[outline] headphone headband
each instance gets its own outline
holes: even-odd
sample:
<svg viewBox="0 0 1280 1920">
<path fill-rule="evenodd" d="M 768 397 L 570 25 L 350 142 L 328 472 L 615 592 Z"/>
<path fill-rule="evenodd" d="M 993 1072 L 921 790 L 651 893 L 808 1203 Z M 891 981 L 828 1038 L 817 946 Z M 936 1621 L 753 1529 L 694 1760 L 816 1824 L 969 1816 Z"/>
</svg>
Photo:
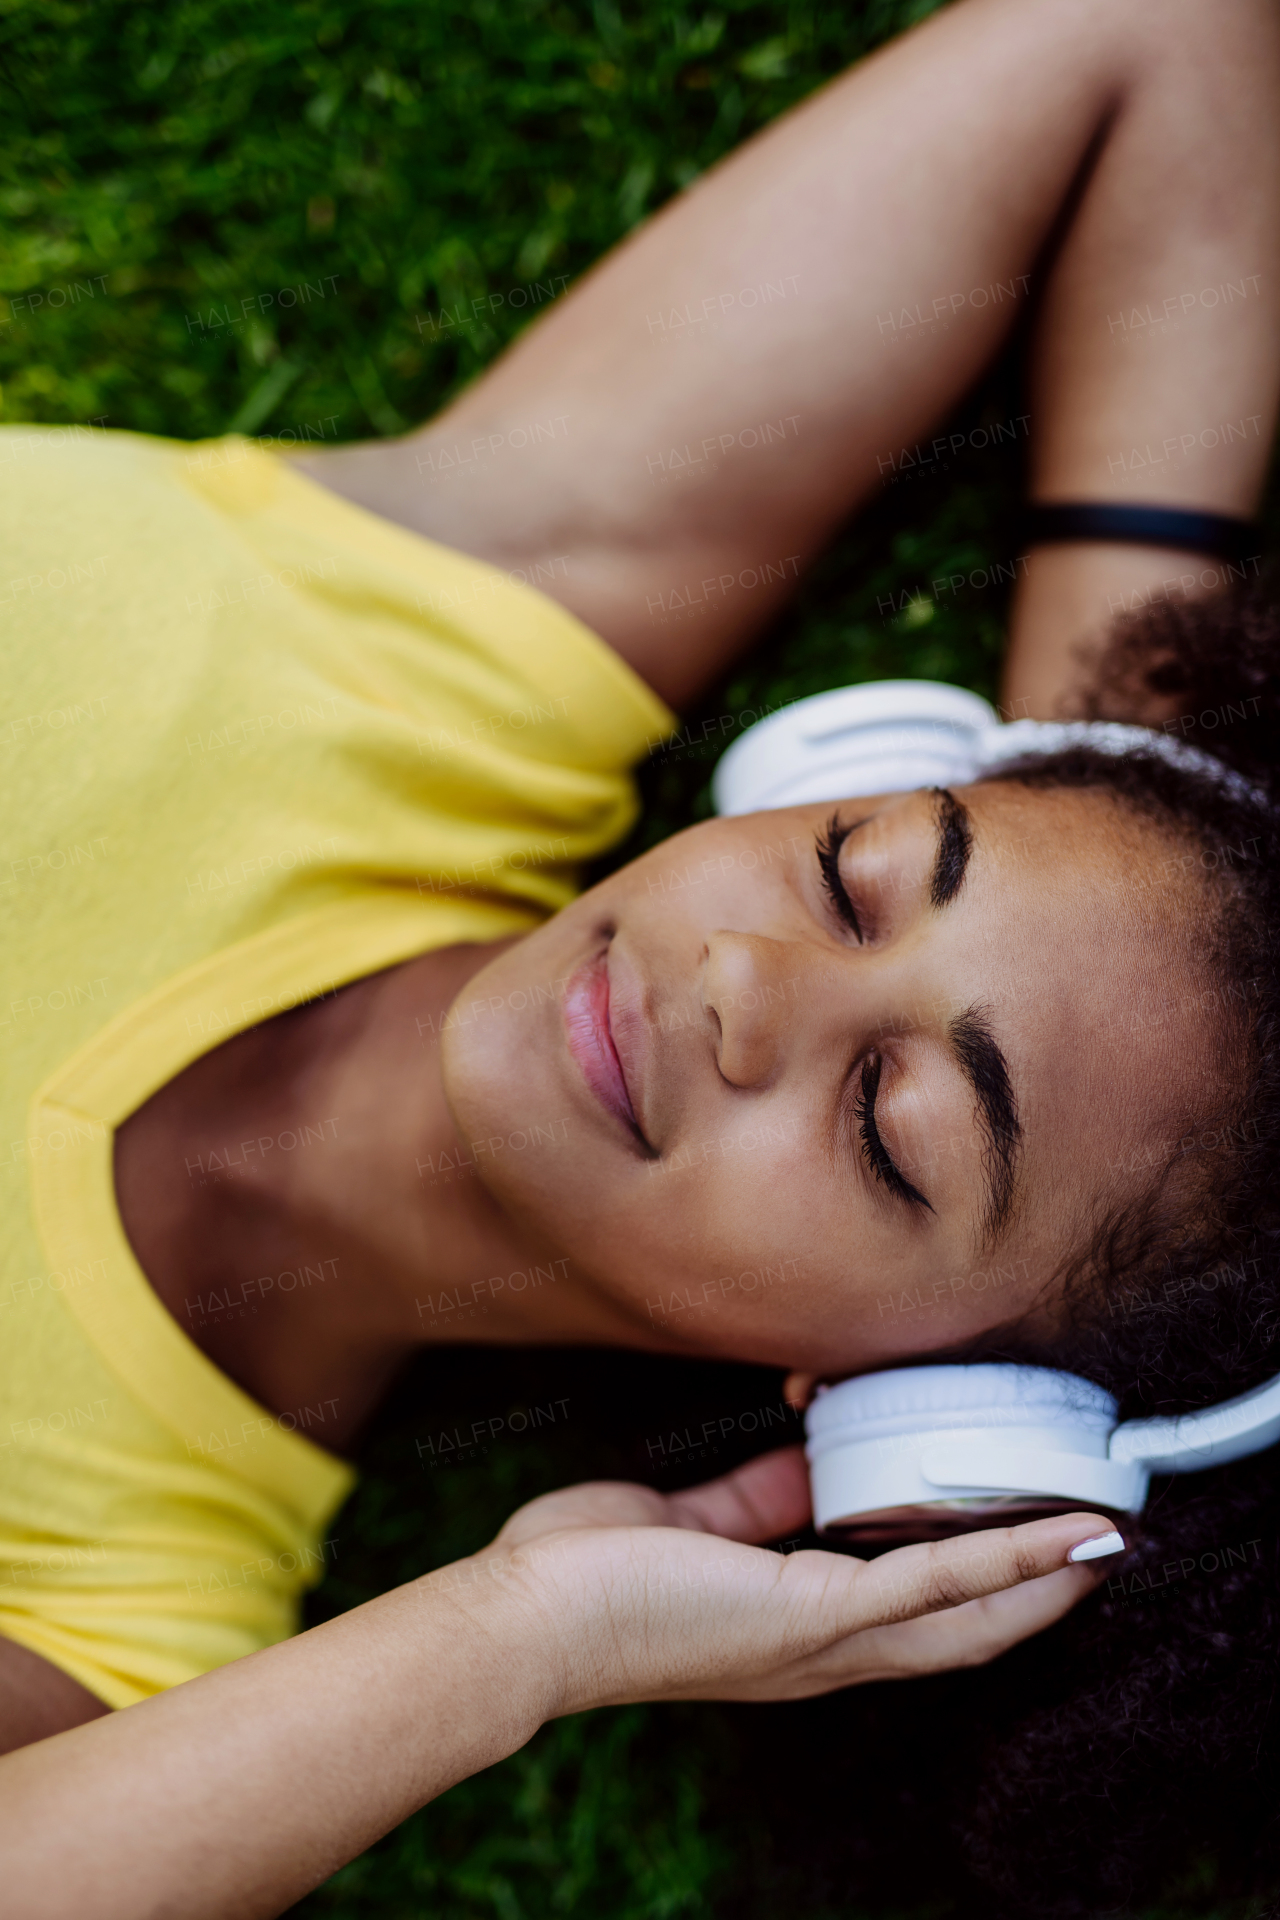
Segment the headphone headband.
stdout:
<svg viewBox="0 0 1280 1920">
<path fill-rule="evenodd" d="M 1214 756 L 1166 732 L 1108 722 L 1043 722 L 1023 719 L 1004 725 L 988 702 L 962 688 L 926 681 L 886 681 L 839 689 L 795 702 L 749 728 L 719 760 L 711 784 L 716 811 L 726 815 L 971 781 L 1016 758 L 1084 746 L 1101 753 L 1152 755 L 1212 783 L 1241 803 L 1270 809 L 1271 796 Z"/>
<path fill-rule="evenodd" d="M 1197 1471 L 1232 1462 L 1280 1442 L 1280 1375 L 1235 1398 L 1188 1415 L 1134 1420 L 1117 1428 L 1110 1441 L 1112 1459 L 1140 1462 L 1149 1472 L 1176 1473 Z"/>
</svg>

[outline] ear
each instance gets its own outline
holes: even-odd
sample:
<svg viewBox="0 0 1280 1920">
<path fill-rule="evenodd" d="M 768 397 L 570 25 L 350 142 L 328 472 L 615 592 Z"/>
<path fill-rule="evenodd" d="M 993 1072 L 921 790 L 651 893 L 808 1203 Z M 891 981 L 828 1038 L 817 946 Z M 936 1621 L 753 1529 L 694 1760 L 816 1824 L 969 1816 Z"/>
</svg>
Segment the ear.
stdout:
<svg viewBox="0 0 1280 1920">
<path fill-rule="evenodd" d="M 807 1372 L 793 1371 L 787 1375 L 783 1385 L 783 1400 L 801 1412 L 810 1404 L 819 1375 Z"/>
</svg>

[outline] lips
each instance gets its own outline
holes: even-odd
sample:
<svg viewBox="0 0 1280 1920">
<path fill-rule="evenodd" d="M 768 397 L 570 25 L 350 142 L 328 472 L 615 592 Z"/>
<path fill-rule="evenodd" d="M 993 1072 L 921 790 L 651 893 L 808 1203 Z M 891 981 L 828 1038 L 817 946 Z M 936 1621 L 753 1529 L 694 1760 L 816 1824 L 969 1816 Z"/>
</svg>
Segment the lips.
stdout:
<svg viewBox="0 0 1280 1920">
<path fill-rule="evenodd" d="M 562 1005 L 568 1046 L 589 1088 L 601 1105 L 643 1141 L 610 1025 L 610 989 L 606 954 L 604 950 L 576 970 L 568 981 Z"/>
</svg>

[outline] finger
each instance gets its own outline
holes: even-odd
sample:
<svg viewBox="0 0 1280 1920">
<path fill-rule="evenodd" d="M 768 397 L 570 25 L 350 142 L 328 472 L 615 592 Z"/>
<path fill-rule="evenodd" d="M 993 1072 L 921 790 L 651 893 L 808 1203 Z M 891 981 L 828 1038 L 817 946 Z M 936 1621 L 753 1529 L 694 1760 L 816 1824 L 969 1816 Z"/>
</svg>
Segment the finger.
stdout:
<svg viewBox="0 0 1280 1920">
<path fill-rule="evenodd" d="M 535 1499 L 516 1511 L 496 1537 L 495 1544 L 516 1545 L 552 1530 L 606 1526 L 671 1526 L 705 1532 L 748 1543 L 777 1539 L 806 1525 L 811 1513 L 808 1477 L 802 1449 L 797 1446 L 762 1456 L 729 1475 L 670 1497 L 636 1483 L 600 1481 L 568 1487 Z"/>
<path fill-rule="evenodd" d="M 806 1526 L 812 1514 L 809 1483 L 802 1447 L 796 1446 L 759 1456 L 734 1472 L 668 1497 L 663 1524 L 711 1533 L 727 1539 L 753 1544 L 779 1539 Z"/>
<path fill-rule="evenodd" d="M 636 1483 L 599 1481 L 570 1486 L 533 1499 L 511 1516 L 497 1535 L 494 1545 L 514 1546 L 552 1531 L 599 1527 L 641 1526 L 654 1527 L 675 1524 L 668 1518 L 668 1497 Z"/>
<path fill-rule="evenodd" d="M 1069 1551 L 1087 1540 L 1115 1534 L 1113 1523 L 1088 1513 L 1060 1516 L 1011 1528 L 995 1529 L 897 1550 L 866 1564 L 855 1591 L 861 1626 L 878 1626 L 939 1612 L 1062 1569 Z"/>
<path fill-rule="evenodd" d="M 1026 1638 L 1053 1625 L 1081 1601 L 1091 1595 L 1106 1576 L 1105 1562 L 1102 1566 L 1066 1566 L 1057 1571 L 909 1623 L 901 1631 L 918 1635 L 911 1672 L 936 1671 L 939 1662 L 947 1666 L 985 1664 Z"/>
<path fill-rule="evenodd" d="M 1093 1591 L 1105 1575 L 1093 1567 L 1068 1567 L 943 1611 L 892 1625 L 867 1629 L 799 1663 L 792 1697 L 825 1691 L 852 1680 L 906 1678 L 960 1667 L 986 1664 L 1022 1640 L 1048 1628 Z"/>
</svg>

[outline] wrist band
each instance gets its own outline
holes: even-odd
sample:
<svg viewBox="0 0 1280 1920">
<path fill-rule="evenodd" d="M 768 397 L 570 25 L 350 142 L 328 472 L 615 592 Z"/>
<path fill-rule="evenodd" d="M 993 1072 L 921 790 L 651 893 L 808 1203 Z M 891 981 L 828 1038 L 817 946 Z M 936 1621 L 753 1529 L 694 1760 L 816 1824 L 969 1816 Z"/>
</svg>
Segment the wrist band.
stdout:
<svg viewBox="0 0 1280 1920">
<path fill-rule="evenodd" d="M 1023 540 L 1028 544 L 1101 541 L 1115 541 L 1188 550 L 1236 562 L 1259 555 L 1262 537 L 1257 523 L 1234 516 L 1147 504 L 1135 505 L 1106 502 L 1030 503 L 1024 511 Z"/>
</svg>

